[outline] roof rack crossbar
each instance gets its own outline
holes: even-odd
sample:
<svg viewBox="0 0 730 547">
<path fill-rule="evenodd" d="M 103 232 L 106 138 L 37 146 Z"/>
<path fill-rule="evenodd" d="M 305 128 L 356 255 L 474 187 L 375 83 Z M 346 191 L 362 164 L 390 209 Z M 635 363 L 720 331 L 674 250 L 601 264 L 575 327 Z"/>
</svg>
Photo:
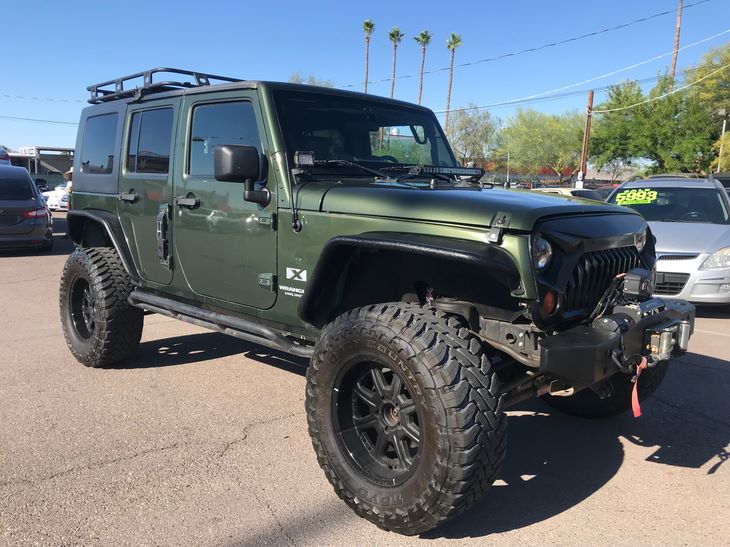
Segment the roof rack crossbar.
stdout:
<svg viewBox="0 0 730 547">
<path fill-rule="evenodd" d="M 212 85 L 211 80 L 219 82 L 241 82 L 241 79 L 204 73 L 204 72 L 186 70 L 167 67 L 159 67 L 92 85 L 86 88 L 92 94 L 88 102 L 94 104 L 111 101 L 123 98 L 134 97 L 138 98 L 146 94 L 177 89 L 185 89 Z M 154 81 L 154 75 L 160 73 L 181 75 L 191 77 L 191 81 Z M 140 78 L 144 79 L 142 85 L 125 89 L 125 84 Z"/>
</svg>

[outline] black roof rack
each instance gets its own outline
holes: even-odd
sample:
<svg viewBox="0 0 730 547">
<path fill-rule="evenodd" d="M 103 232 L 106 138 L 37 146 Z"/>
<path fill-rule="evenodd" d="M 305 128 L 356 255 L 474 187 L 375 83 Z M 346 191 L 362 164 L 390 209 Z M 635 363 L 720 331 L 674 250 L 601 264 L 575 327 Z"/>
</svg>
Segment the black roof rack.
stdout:
<svg viewBox="0 0 730 547">
<path fill-rule="evenodd" d="M 129 97 L 138 98 L 145 94 L 180 89 L 184 89 L 211 85 L 211 79 L 220 82 L 240 82 L 242 79 L 214 75 L 201 72 L 165 67 L 159 67 L 92 85 L 86 88 L 91 94 L 89 103 L 96 104 Z M 191 77 L 186 81 L 154 81 L 153 76 L 159 74 L 168 74 L 181 75 Z M 142 85 L 125 89 L 124 84 L 143 78 Z"/>
</svg>

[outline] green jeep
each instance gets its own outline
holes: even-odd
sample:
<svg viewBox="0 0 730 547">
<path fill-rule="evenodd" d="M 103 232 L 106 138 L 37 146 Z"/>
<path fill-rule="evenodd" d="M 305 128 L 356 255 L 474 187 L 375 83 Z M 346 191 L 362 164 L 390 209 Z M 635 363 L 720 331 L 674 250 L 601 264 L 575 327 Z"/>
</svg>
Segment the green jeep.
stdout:
<svg viewBox="0 0 730 547">
<path fill-rule="evenodd" d="M 543 397 L 548 404 L 578 416 L 601 417 L 628 411 L 657 388 L 672 356 L 685 351 L 694 325 L 694 307 L 685 302 L 653 298 L 654 240 L 643 218 L 630 209 L 580 199 L 480 186 L 481 169 L 460 167 L 434 114 L 424 107 L 368 95 L 302 85 L 247 81 L 165 67 L 89 86 L 91 104 L 81 115 L 75 154 L 73 207 L 68 216 L 68 231 L 77 247 L 65 265 L 60 284 L 60 314 L 70 352 L 84 365 L 101 368 L 135 356 L 146 313 L 159 313 L 309 359 L 305 409 L 317 459 L 337 493 L 354 511 L 383 528 L 405 534 L 419 534 L 463 512 L 482 496 L 497 477 L 506 452 L 506 408 L 528 398 Z"/>
</svg>

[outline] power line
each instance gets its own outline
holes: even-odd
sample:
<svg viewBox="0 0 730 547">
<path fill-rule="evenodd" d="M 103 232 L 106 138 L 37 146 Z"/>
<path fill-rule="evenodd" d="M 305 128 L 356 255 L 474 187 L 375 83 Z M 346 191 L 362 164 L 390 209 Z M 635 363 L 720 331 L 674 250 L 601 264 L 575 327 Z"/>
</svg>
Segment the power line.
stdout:
<svg viewBox="0 0 730 547">
<path fill-rule="evenodd" d="M 57 124 L 68 125 L 78 125 L 78 122 L 72 122 L 55 120 L 39 119 L 33 118 L 17 117 L 4 115 L 0 115 L 0 119 L 4 119 L 22 121 L 36 122 L 43 123 Z"/>
<path fill-rule="evenodd" d="M 551 90 L 530 95 L 523 97 L 477 107 L 478 110 L 498 106 L 517 104 L 525 102 L 531 99 L 550 95 L 576 87 L 583 85 L 621 73 L 655 61 L 674 54 L 674 49 L 672 51 L 658 55 L 648 59 L 584 80 L 577 82 Z M 728 29 L 686 45 L 678 50 L 681 51 L 693 47 L 711 40 L 723 35 L 730 33 L 730 29 Z M 453 111 L 464 110 L 465 108 L 451 110 Z M 435 113 L 442 113 L 446 110 L 440 110 Z"/>
<path fill-rule="evenodd" d="M 672 9 L 644 17 L 635 20 L 599 30 L 530 48 L 502 54 L 497 56 L 485 58 L 455 65 L 456 68 L 471 66 L 517 56 L 529 53 L 535 52 L 606 33 L 626 28 L 639 23 L 645 22 L 676 12 Z M 683 6 L 684 10 L 712 1 L 714 0 L 699 0 L 699 1 Z M 450 70 L 450 67 L 444 67 L 423 72 L 424 75 L 447 71 Z M 419 77 L 421 73 L 398 76 L 395 79 L 402 79 Z M 369 80 L 368 83 L 375 83 L 390 82 L 393 78 L 385 78 L 378 80 Z M 344 88 L 357 87 L 363 85 L 363 82 L 337 86 Z"/>
<path fill-rule="evenodd" d="M 84 103 L 85 101 L 78 99 L 66 99 L 60 98 L 40 97 L 17 95 L 12 95 L 2 93 L 0 97 L 4 98 L 15 99 L 29 100 L 42 101 L 57 102 L 74 103 Z"/>
<path fill-rule="evenodd" d="M 729 63 L 704 76 L 690 83 L 663 94 L 659 96 L 650 98 L 643 101 L 626 106 L 602 110 L 593 110 L 593 114 L 601 114 L 626 110 L 629 109 L 665 98 L 678 92 L 687 89 L 712 76 L 730 67 Z"/>
</svg>

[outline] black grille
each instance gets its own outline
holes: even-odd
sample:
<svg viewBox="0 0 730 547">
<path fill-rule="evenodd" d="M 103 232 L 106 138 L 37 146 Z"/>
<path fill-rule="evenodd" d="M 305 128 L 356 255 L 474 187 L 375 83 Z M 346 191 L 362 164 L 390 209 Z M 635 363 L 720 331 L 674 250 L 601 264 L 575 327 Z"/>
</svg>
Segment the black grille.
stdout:
<svg viewBox="0 0 730 547">
<path fill-rule="evenodd" d="M 683 289 L 689 279 L 690 274 L 684 273 L 671 273 L 657 272 L 656 277 L 656 284 L 654 294 L 657 295 L 670 296 L 679 294 Z"/>
<path fill-rule="evenodd" d="M 675 254 L 673 255 L 662 255 L 657 257 L 658 260 L 688 260 L 695 259 L 699 254 Z"/>
<path fill-rule="evenodd" d="M 597 304 L 616 275 L 643 266 L 639 254 L 635 247 L 623 247 L 623 248 L 604 250 L 584 254 L 579 261 L 568 284 L 562 304 L 563 315 L 581 311 L 591 311 Z"/>
</svg>

